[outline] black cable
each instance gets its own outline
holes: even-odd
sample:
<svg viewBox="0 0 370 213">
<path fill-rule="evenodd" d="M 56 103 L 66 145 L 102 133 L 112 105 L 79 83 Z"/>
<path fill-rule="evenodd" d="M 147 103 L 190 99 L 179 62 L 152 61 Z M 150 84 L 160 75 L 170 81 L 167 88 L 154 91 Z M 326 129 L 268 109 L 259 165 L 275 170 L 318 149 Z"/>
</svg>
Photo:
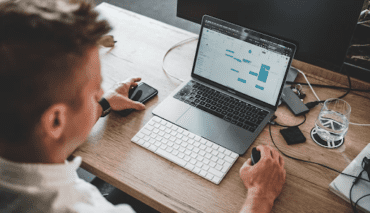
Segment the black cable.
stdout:
<svg viewBox="0 0 370 213">
<path fill-rule="evenodd" d="M 349 87 L 345 89 L 348 91 L 343 95 L 339 97 L 338 98 L 338 99 L 342 99 L 343 98 L 347 95 L 349 94 L 352 89 L 352 86 L 350 76 L 346 69 L 345 70 L 347 74 L 348 81 Z M 306 105 L 308 109 L 311 109 L 316 106 L 320 103 L 323 103 L 327 100 L 323 100 L 319 101 L 315 101 L 304 104 Z"/>
<path fill-rule="evenodd" d="M 344 87 L 333 86 L 329 85 L 315 84 L 311 84 L 311 86 L 316 87 L 320 87 L 334 89 L 341 89 L 348 90 L 348 88 Z M 294 85 L 298 84 L 308 86 L 308 83 L 297 82 L 287 81 L 285 82 L 289 85 Z M 370 90 L 358 89 L 353 89 L 352 87 L 351 91 L 369 92 L 370 92 Z"/>
<path fill-rule="evenodd" d="M 298 127 L 305 123 L 306 119 L 306 115 L 304 114 L 303 113 L 304 119 L 300 124 L 293 126 L 288 126 L 280 124 L 275 121 L 273 121 L 270 123 L 276 125 L 287 128 L 292 127 Z"/>
<path fill-rule="evenodd" d="M 290 156 L 281 151 L 277 146 L 274 141 L 272 136 L 271 129 L 271 123 L 269 126 L 269 133 L 272 141 L 274 145 L 277 149 L 280 152 L 285 156 L 292 159 L 303 162 L 308 163 L 315 164 L 323 167 L 336 172 L 343 175 L 355 178 L 357 178 L 358 177 L 349 174 L 343 173 L 337 170 L 322 164 L 314 162 L 304 160 Z M 359 180 L 363 180 L 369 182 L 370 182 L 370 181 L 360 177 Z"/>
<path fill-rule="evenodd" d="M 348 71 L 345 69 L 344 69 L 347 74 L 348 81 L 349 87 L 346 93 L 338 98 L 338 99 L 342 99 L 343 98 L 350 93 L 350 92 L 352 88 L 351 81 Z"/>
<path fill-rule="evenodd" d="M 366 197 L 370 196 L 370 194 L 366 194 L 368 195 L 365 195 L 359 198 L 356 202 L 354 206 L 356 210 L 358 202 L 362 199 Z"/>
<path fill-rule="evenodd" d="M 353 186 L 351 186 L 349 194 L 350 204 L 352 209 L 354 213 L 357 213 L 357 211 L 354 207 L 352 200 L 352 191 L 355 184 L 354 181 L 352 185 Z"/>
<path fill-rule="evenodd" d="M 350 189 L 349 196 L 351 206 L 354 212 L 355 213 L 357 213 L 357 209 L 356 208 L 353 204 L 352 197 L 352 191 L 355 185 L 359 180 L 362 175 L 362 173 L 366 170 L 362 170 L 353 182 L 353 183 Z M 358 200 L 357 201 L 358 203 Z"/>
</svg>

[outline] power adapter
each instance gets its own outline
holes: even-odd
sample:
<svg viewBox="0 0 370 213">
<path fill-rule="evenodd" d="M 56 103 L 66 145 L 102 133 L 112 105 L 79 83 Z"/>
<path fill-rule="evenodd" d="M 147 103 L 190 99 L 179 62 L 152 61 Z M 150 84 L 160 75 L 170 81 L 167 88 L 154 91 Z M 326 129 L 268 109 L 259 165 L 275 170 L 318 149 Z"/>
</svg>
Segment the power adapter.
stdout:
<svg viewBox="0 0 370 213">
<path fill-rule="evenodd" d="M 288 145 L 296 144 L 300 143 L 304 143 L 306 140 L 305 136 L 303 134 L 299 128 L 300 127 L 294 126 L 296 127 L 289 127 L 285 129 L 280 130 L 280 132 L 286 141 Z"/>
<path fill-rule="evenodd" d="M 293 92 L 291 88 L 287 87 L 283 89 L 283 92 L 281 97 L 282 101 L 286 103 L 290 110 L 297 116 L 302 115 L 308 112 L 309 112 L 309 110 L 306 105 L 302 103 L 302 102 L 297 95 Z"/>
</svg>

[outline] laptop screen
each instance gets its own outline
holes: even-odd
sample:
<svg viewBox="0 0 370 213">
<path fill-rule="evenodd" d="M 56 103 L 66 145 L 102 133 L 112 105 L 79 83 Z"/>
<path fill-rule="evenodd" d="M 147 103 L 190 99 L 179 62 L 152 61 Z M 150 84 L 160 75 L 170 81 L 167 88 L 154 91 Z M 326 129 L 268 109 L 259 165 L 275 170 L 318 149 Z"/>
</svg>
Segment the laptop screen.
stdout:
<svg viewBox="0 0 370 213">
<path fill-rule="evenodd" d="M 222 85 L 235 91 L 251 97 L 271 105 L 276 105 L 287 70 L 290 65 L 295 49 L 280 40 L 261 33 L 207 16 L 203 20 L 197 54 L 194 64 L 193 73 L 214 82 Z"/>
</svg>

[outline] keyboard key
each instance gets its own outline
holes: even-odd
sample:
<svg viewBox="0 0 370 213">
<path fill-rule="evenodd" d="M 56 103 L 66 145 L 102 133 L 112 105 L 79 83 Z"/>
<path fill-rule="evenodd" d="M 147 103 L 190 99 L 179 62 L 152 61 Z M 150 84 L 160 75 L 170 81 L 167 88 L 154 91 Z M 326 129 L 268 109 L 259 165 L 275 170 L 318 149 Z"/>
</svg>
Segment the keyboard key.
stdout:
<svg viewBox="0 0 370 213">
<path fill-rule="evenodd" d="M 217 185 L 221 180 L 222 179 L 216 176 L 214 176 L 212 180 L 212 182 L 216 183 Z"/>
<path fill-rule="evenodd" d="M 157 122 L 161 122 L 162 119 L 158 117 L 153 117 L 153 121 Z"/>
<path fill-rule="evenodd" d="M 147 141 L 145 141 L 142 139 L 140 139 L 137 143 L 137 144 L 142 145 L 146 142 Z"/>
<path fill-rule="evenodd" d="M 198 173 L 202 170 L 198 167 L 194 167 L 193 172 L 197 174 L 200 174 Z"/>
<path fill-rule="evenodd" d="M 237 155 L 239 154 L 233 153 L 232 152 L 230 156 L 235 159 L 239 156 Z"/>
<path fill-rule="evenodd" d="M 203 163 L 208 165 L 210 162 L 211 161 L 206 158 L 204 158 L 202 162 L 203 162 Z"/>
<path fill-rule="evenodd" d="M 198 161 L 195 165 L 198 167 L 202 167 L 203 165 L 203 163 Z"/>
<path fill-rule="evenodd" d="M 191 139 L 187 141 L 189 144 L 193 144 L 195 141 L 192 139 Z"/>
<path fill-rule="evenodd" d="M 141 139 L 139 137 L 135 136 L 131 139 L 131 141 L 136 143 Z"/>
<path fill-rule="evenodd" d="M 209 173 L 208 173 L 205 178 L 209 180 L 212 180 L 214 176 L 215 175 L 213 175 Z"/>
<path fill-rule="evenodd" d="M 222 159 L 226 156 L 224 154 L 220 153 L 217 155 L 220 159 Z"/>
<path fill-rule="evenodd" d="M 224 176 L 224 172 L 223 174 L 222 172 L 217 170 L 213 168 L 211 168 L 207 171 L 210 173 L 216 176 L 221 178 L 222 177 Z"/>
<path fill-rule="evenodd" d="M 144 128 L 141 132 L 147 135 L 149 135 L 153 132 L 148 131 L 150 130 L 145 129 Z"/>
<path fill-rule="evenodd" d="M 195 166 L 189 163 L 187 163 L 185 167 L 187 169 L 191 171 L 193 170 Z"/>
<path fill-rule="evenodd" d="M 183 167 L 186 165 L 186 161 L 185 161 L 182 159 L 178 158 L 178 157 L 171 154 L 161 149 L 157 149 L 156 153 L 159 155 L 160 155 L 165 158 L 169 159 L 170 161 L 174 162 L 179 165 Z"/>
<path fill-rule="evenodd" d="M 184 153 L 179 152 L 177 155 L 178 157 L 182 159 L 185 155 L 184 154 Z"/>
<path fill-rule="evenodd" d="M 228 156 L 225 156 L 224 160 L 230 163 L 231 163 L 235 160 L 234 159 Z M 219 159 L 219 161 L 220 161 L 220 160 Z M 221 163 L 221 165 L 222 165 L 222 164 Z"/>
<path fill-rule="evenodd" d="M 226 149 L 220 146 L 218 150 L 220 153 L 223 153 L 225 150 Z"/>
<path fill-rule="evenodd" d="M 223 165 L 225 161 L 221 159 L 218 159 L 217 163 L 221 165 Z"/>
<path fill-rule="evenodd" d="M 188 161 L 192 158 L 191 157 L 186 155 L 185 154 L 184 161 Z"/>
<path fill-rule="evenodd" d="M 203 157 L 199 155 L 198 155 L 196 159 L 199 161 L 203 161 L 204 157 Z"/>
<path fill-rule="evenodd" d="M 211 160 L 215 162 L 219 161 L 217 160 L 219 159 L 215 156 L 211 157 Z"/>
<path fill-rule="evenodd" d="M 202 170 L 201 170 L 199 174 L 203 177 L 205 177 L 207 173 L 206 171 Z"/>
<path fill-rule="evenodd" d="M 190 161 L 191 164 L 196 164 L 197 160 L 196 162 L 196 159 L 192 158 Z"/>
<path fill-rule="evenodd" d="M 216 162 L 210 161 L 209 164 L 209 166 L 214 168 L 216 165 L 219 165 L 215 163 Z"/>
<path fill-rule="evenodd" d="M 200 140 L 201 145 L 202 144 L 206 144 L 208 141 L 206 139 L 202 138 Z"/>
<path fill-rule="evenodd" d="M 168 122 L 166 125 L 166 127 L 171 128 L 173 125 L 172 124 Z"/>
<path fill-rule="evenodd" d="M 177 150 L 179 150 L 179 152 L 184 153 L 186 149 L 183 147 L 181 147 Z"/>
<path fill-rule="evenodd" d="M 136 134 L 137 137 L 142 138 L 145 136 L 143 133 L 140 132 Z"/>
<path fill-rule="evenodd" d="M 219 146 L 217 144 L 213 144 L 212 147 L 213 149 L 218 150 Z"/>
<path fill-rule="evenodd" d="M 208 159 L 211 159 L 212 155 L 210 153 L 206 153 L 204 157 Z"/>
<path fill-rule="evenodd" d="M 224 166 L 222 166 L 218 164 L 215 166 L 215 169 L 219 170 L 220 172 L 223 167 Z"/>
<path fill-rule="evenodd" d="M 202 170 L 208 171 L 208 170 L 210 167 L 209 166 L 204 164 L 202 167 Z"/>
<path fill-rule="evenodd" d="M 186 147 L 188 148 L 186 149 L 193 150 L 194 146 L 190 144 Z"/>
<path fill-rule="evenodd" d="M 230 152 L 232 151 L 226 150 L 224 151 L 225 155 L 229 155 L 228 156 L 232 153 Z"/>
<path fill-rule="evenodd" d="M 148 147 L 148 149 L 154 152 L 157 150 L 157 146 L 151 145 L 152 146 Z"/>
</svg>

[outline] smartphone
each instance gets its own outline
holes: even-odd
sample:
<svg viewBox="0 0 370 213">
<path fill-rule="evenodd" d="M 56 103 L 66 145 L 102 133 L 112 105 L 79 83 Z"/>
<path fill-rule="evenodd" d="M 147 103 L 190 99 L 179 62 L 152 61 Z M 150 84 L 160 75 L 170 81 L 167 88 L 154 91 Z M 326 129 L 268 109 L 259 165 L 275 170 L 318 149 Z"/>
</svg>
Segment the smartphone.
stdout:
<svg viewBox="0 0 370 213">
<path fill-rule="evenodd" d="M 137 101 L 144 104 L 145 103 L 156 95 L 158 94 L 158 90 L 154 88 L 143 82 L 140 82 L 136 87 L 132 88 L 129 92 L 129 98 L 134 101 Z M 128 115 L 136 109 L 125 109 L 127 110 L 118 111 L 116 112 L 122 116 L 126 116 Z"/>
</svg>

